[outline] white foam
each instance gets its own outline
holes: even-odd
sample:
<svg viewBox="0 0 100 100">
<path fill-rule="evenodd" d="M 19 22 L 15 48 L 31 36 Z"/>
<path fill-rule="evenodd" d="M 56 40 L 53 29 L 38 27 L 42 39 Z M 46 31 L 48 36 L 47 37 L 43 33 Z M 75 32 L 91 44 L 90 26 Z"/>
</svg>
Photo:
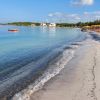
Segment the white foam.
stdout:
<svg viewBox="0 0 100 100">
<path fill-rule="evenodd" d="M 53 64 L 49 65 L 50 66 L 39 79 L 36 80 L 35 83 L 32 84 L 27 87 L 27 88 L 16 94 L 15 95 L 12 99 L 13 100 L 30 100 L 30 96 L 35 92 L 42 88 L 46 82 L 56 75 L 60 73 L 60 72 L 69 61 L 73 58 L 75 51 L 78 46 L 72 46 L 72 49 L 68 49 L 64 51 L 60 59 L 58 60 L 60 61 L 58 61 Z"/>
</svg>

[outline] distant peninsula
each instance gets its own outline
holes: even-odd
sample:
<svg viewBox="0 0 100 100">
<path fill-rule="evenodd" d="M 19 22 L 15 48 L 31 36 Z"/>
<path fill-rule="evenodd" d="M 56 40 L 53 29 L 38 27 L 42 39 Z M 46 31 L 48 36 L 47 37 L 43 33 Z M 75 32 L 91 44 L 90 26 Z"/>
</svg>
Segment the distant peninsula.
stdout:
<svg viewBox="0 0 100 100">
<path fill-rule="evenodd" d="M 89 22 L 85 22 L 71 23 L 56 23 L 56 26 L 61 27 L 80 27 L 87 26 L 96 25 L 100 25 L 100 20 L 95 20 L 97 21 Z M 6 23 L 6 25 L 11 25 L 24 26 L 32 26 L 30 25 L 40 26 L 42 24 L 39 22 L 13 22 L 9 23 Z M 46 22 L 44 23 L 49 24 L 51 23 L 46 23 Z"/>
<path fill-rule="evenodd" d="M 89 22 L 85 22 L 71 23 L 55 23 L 56 25 L 56 27 L 74 27 L 81 28 L 83 32 L 84 31 L 90 30 L 93 31 L 100 32 L 100 20 L 95 20 L 97 21 Z M 42 23 L 38 22 L 12 22 L 10 23 L 0 24 L 1 25 L 9 25 L 22 26 L 48 26 L 52 23 L 45 23 L 47 22 Z M 54 23 L 53 22 L 53 24 L 54 24 Z"/>
</svg>

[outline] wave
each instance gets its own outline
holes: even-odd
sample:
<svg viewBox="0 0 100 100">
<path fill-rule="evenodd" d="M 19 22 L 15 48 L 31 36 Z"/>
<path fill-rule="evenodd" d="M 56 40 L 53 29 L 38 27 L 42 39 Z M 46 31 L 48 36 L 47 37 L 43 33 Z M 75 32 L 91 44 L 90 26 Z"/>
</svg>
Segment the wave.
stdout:
<svg viewBox="0 0 100 100">
<path fill-rule="evenodd" d="M 12 99 L 10 100 L 30 100 L 30 96 L 43 87 L 45 84 L 47 82 L 52 78 L 60 73 L 60 72 L 65 66 L 74 56 L 76 50 L 79 46 L 79 44 L 77 43 L 73 43 L 72 45 L 68 46 L 64 45 L 66 46 L 63 46 L 63 50 L 62 54 L 61 54 L 55 59 L 54 59 L 49 63 L 48 67 L 49 68 L 45 70 L 42 76 L 38 78 L 35 82 L 30 85 L 25 89 L 14 95 Z"/>
</svg>

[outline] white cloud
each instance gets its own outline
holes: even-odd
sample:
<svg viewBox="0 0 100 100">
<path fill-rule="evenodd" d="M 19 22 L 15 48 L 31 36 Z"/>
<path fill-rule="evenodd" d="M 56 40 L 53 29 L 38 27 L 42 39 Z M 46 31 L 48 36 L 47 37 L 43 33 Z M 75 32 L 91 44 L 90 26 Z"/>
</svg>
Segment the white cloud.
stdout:
<svg viewBox="0 0 100 100">
<path fill-rule="evenodd" d="M 52 17 L 53 17 L 53 14 L 51 13 L 47 16 Z"/>
<path fill-rule="evenodd" d="M 78 13 L 74 14 L 76 13 L 72 14 L 64 13 L 59 12 L 51 13 L 48 15 L 48 18 L 51 23 L 51 21 L 54 22 L 75 22 L 84 21 L 82 22 L 93 21 L 99 19 L 100 19 L 100 11 L 88 12 L 87 11 L 81 14 L 76 14 Z"/>
<path fill-rule="evenodd" d="M 100 15 L 98 15 L 94 17 L 97 19 L 100 19 Z"/>
<path fill-rule="evenodd" d="M 93 20 L 95 20 L 100 19 L 100 11 L 97 11 L 93 12 L 88 12 L 87 16 L 88 14 L 88 19 L 89 17 Z"/>
<path fill-rule="evenodd" d="M 75 5 L 79 5 L 77 6 L 82 5 L 84 6 L 85 5 L 93 5 L 94 1 L 95 0 L 72 0 L 72 4 Z"/>
<path fill-rule="evenodd" d="M 54 12 L 56 13 L 52 13 L 48 14 L 49 20 L 53 22 L 76 22 L 80 20 L 81 19 L 79 15 L 77 14 L 70 14 L 58 12 Z"/>
<path fill-rule="evenodd" d="M 53 13 L 51 13 L 47 16 L 52 17 L 59 17 L 63 16 L 63 13 L 57 12 Z"/>
</svg>

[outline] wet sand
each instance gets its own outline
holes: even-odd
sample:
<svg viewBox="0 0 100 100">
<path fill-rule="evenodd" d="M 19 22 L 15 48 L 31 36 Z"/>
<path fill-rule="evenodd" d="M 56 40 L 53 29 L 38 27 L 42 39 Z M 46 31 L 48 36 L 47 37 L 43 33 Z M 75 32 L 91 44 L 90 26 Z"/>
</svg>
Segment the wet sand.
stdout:
<svg viewBox="0 0 100 100">
<path fill-rule="evenodd" d="M 44 87 L 40 90 L 35 93 L 36 94 L 31 95 L 31 100 L 99 100 L 100 98 L 100 43 L 97 41 L 91 40 L 91 39 L 82 43 L 78 49 L 77 50 L 73 58 L 65 67 L 60 73 L 60 74 L 56 76 L 46 83 Z"/>
</svg>

